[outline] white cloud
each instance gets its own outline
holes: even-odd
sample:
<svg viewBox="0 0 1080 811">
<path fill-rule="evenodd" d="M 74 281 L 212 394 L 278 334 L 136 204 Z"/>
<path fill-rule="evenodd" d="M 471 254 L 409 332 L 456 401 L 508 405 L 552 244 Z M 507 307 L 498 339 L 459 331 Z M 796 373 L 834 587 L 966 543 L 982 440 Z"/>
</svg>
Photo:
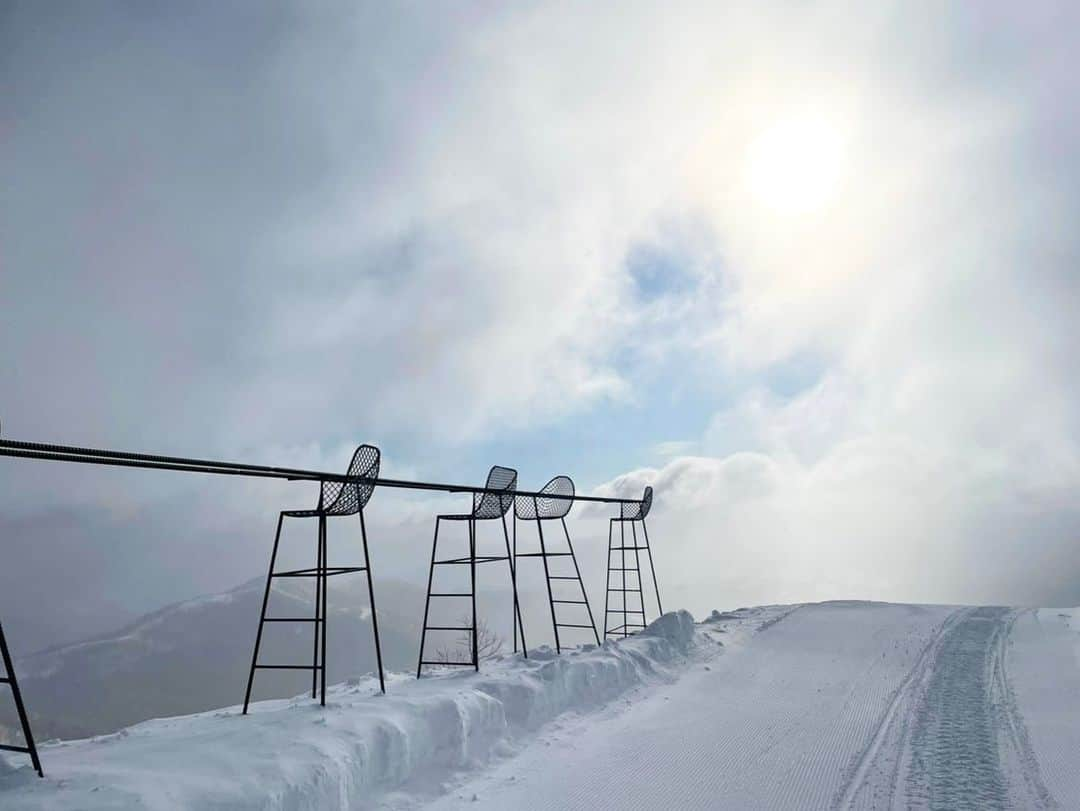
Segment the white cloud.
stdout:
<svg viewBox="0 0 1080 811">
<path fill-rule="evenodd" d="M 1003 593 L 1036 593 L 1020 570 L 1040 562 L 1048 580 L 1079 576 L 1063 557 L 1080 469 L 1080 386 L 1072 369 L 1078 337 L 1075 135 L 1073 20 L 1032 21 L 1024 10 L 923 9 L 910 5 L 780 4 L 511 8 L 482 16 L 453 11 L 307 10 L 265 42 L 262 28 L 236 24 L 222 43 L 169 24 L 100 18 L 78 38 L 23 36 L 13 58 L 23 93 L 2 157 L 13 178 L 5 204 L 5 301 L 19 301 L 0 318 L 3 370 L 13 393 L 3 416 L 10 435 L 106 439 L 103 443 L 159 449 L 162 425 L 170 425 L 167 449 L 334 463 L 356 437 L 395 436 L 426 453 L 624 403 L 640 395 L 624 352 L 684 376 L 737 378 L 739 387 L 699 439 L 657 420 L 702 456 L 668 460 L 676 445 L 656 448 L 667 464 L 620 483 L 635 493 L 649 476 L 658 484 L 658 522 L 679 563 L 670 577 L 696 583 L 710 577 L 748 601 L 846 594 L 944 599 L 992 592 L 965 585 L 965 563 L 991 549 L 999 562 L 978 570 Z M 626 272 L 625 258 L 641 243 L 676 246 L 688 287 L 644 295 Z M 95 482 L 66 494 L 43 472 L 36 488 L 21 478 L 18 499 L 117 505 L 173 496 Z M 805 355 L 821 365 L 821 380 L 796 396 L 779 396 L 766 383 L 771 368 Z"/>
</svg>

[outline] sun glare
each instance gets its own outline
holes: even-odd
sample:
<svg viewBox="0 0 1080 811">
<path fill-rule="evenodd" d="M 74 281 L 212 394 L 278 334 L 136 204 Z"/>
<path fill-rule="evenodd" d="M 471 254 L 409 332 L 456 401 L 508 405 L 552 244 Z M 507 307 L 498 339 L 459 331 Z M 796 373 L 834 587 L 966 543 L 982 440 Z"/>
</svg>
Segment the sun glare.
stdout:
<svg viewBox="0 0 1080 811">
<path fill-rule="evenodd" d="M 774 124 L 755 138 L 749 146 L 745 168 L 747 189 L 754 200 L 763 207 L 778 214 L 797 215 L 813 213 L 823 209 L 833 200 L 844 174 L 844 134 L 828 120 L 818 115 L 795 116 Z"/>
</svg>

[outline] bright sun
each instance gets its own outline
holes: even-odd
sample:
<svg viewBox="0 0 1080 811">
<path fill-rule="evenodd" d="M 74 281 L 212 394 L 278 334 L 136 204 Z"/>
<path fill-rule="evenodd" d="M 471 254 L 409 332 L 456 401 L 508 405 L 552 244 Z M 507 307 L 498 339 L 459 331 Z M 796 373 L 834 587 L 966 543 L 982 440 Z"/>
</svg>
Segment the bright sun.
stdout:
<svg viewBox="0 0 1080 811">
<path fill-rule="evenodd" d="M 764 131 L 751 142 L 747 154 L 745 181 L 749 192 L 758 204 L 777 214 L 802 215 L 820 211 L 833 200 L 842 179 L 845 166 L 845 140 L 841 131 L 820 115 L 801 115 L 782 120 Z"/>
</svg>

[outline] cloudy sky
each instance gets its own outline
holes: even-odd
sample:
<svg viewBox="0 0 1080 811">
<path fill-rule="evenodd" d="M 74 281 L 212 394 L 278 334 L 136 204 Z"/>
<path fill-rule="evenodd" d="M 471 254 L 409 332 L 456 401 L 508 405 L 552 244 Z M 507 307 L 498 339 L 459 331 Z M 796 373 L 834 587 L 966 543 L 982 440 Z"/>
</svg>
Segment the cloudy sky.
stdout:
<svg viewBox="0 0 1080 811">
<path fill-rule="evenodd" d="M 570 472 L 581 489 L 635 494 L 650 481 L 658 493 L 651 533 L 668 598 L 693 609 L 836 597 L 949 602 L 1080 603 L 1080 318 L 1080 66 L 1074 41 L 1080 15 L 1075 3 L 775 3 L 487 4 L 7 3 L 0 10 L 0 414 L 8 438 L 340 469 L 359 441 L 381 445 L 388 475 L 479 482 L 493 462 L 518 467 L 524 487 Z M 0 464 L 0 604 L 13 637 L 51 642 L 263 573 L 277 509 L 308 504 L 310 487 L 7 460 Z M 445 502 L 378 492 L 371 503 L 377 573 L 420 581 L 425 576 L 432 514 Z M 579 511 L 577 526 L 594 591 L 602 586 L 603 515 Z"/>
</svg>

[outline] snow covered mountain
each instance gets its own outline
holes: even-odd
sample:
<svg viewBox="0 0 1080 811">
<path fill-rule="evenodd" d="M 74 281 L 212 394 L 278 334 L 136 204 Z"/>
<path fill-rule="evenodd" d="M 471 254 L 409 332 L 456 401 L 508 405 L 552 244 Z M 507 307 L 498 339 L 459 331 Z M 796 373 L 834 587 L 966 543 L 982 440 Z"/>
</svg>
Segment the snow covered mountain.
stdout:
<svg viewBox="0 0 1080 811">
<path fill-rule="evenodd" d="M 203 597 L 164 608 L 112 633 L 19 658 L 15 664 L 37 737 L 67 739 L 110 732 L 150 718 L 198 712 L 233 704 L 243 697 L 265 581 L 256 579 L 225 593 Z M 376 669 L 365 583 L 333 583 L 329 598 L 328 679 L 338 682 Z M 379 606 L 383 651 L 388 668 L 406 668 L 416 657 L 416 602 L 422 606 L 423 593 L 404 583 L 385 586 L 386 596 Z M 264 634 L 264 661 L 307 663 L 311 657 L 311 625 L 268 626 Z M 281 616 L 309 616 L 313 609 L 311 586 L 293 579 L 276 585 L 270 609 Z M 259 698 L 292 696 L 301 690 L 308 676 L 289 672 L 262 671 L 256 679 L 255 694 Z M 5 701 L 0 725 L 16 727 L 13 710 Z"/>
<path fill-rule="evenodd" d="M 492 662 L 479 674 L 451 672 L 417 682 L 403 674 L 394 678 L 384 698 L 369 677 L 337 685 L 324 709 L 304 697 L 261 702 L 251 717 L 240 717 L 237 708 L 140 724 L 113 735 L 43 746 L 46 780 L 39 780 L 28 768 L 0 767 L 0 806 L 6 809 L 203 808 L 600 808 L 758 809 L 903 808 L 1079 808 L 1080 782 L 1074 762 L 1080 741 L 1080 611 L 834 602 L 742 609 L 695 624 L 685 611 L 666 615 L 634 638 L 562 654 L 539 649 L 526 661 L 509 655 Z"/>
</svg>

